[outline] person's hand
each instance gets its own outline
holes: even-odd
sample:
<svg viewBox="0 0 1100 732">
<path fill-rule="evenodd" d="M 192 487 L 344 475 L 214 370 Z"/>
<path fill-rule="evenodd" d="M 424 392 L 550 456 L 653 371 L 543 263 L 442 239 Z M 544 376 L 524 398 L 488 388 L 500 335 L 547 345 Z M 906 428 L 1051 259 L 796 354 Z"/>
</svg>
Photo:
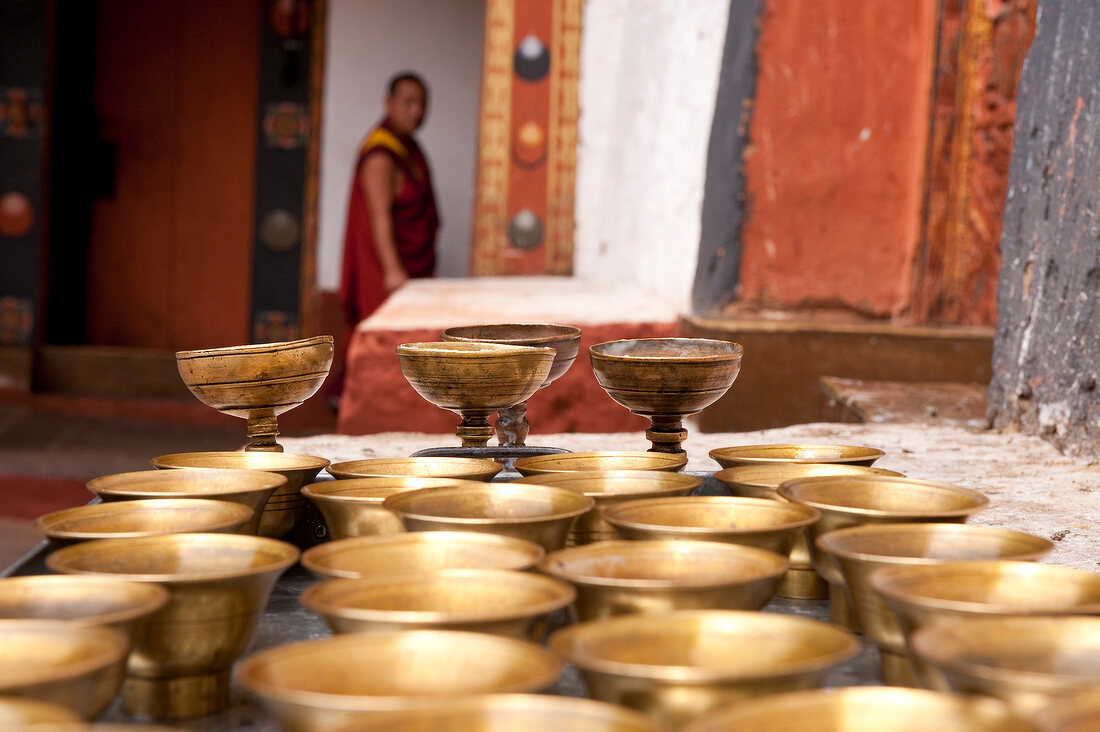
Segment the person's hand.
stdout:
<svg viewBox="0 0 1100 732">
<path fill-rule="evenodd" d="M 387 293 L 391 293 L 400 288 L 409 278 L 408 273 L 402 268 L 395 268 L 385 271 L 383 277 L 384 283 Z"/>
</svg>

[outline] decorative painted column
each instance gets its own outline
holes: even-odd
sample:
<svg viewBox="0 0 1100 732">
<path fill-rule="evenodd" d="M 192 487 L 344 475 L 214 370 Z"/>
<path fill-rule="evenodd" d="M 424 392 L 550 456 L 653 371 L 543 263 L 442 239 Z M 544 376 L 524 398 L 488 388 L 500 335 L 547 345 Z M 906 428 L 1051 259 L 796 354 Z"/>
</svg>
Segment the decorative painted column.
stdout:
<svg viewBox="0 0 1100 732">
<path fill-rule="evenodd" d="M 572 274 L 573 255 L 573 202 L 577 136 L 579 64 L 582 0 L 487 0 L 481 120 L 473 249 L 471 270 L 474 275 Z"/>
</svg>

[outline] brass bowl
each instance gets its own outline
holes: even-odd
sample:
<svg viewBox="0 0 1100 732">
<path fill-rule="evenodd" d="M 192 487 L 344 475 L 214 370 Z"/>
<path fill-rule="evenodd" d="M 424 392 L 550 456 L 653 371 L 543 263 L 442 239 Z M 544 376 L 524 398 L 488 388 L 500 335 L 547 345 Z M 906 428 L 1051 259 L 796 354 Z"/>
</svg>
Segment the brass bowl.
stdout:
<svg viewBox="0 0 1100 732">
<path fill-rule="evenodd" d="M 815 544 L 817 537 L 832 531 L 850 526 L 871 524 L 923 522 L 963 523 L 973 514 L 989 506 L 989 499 L 977 491 L 944 483 L 887 476 L 824 476 L 791 480 L 780 485 L 779 494 L 782 498 L 817 509 L 822 515 L 818 522 L 808 528 L 807 541 L 813 567 L 829 583 L 830 613 L 832 621 L 854 631 L 859 631 L 859 624 L 846 593 L 843 575 Z"/>
<path fill-rule="evenodd" d="M 1100 728 L 1100 688 L 1062 698 L 1034 714 L 1031 719 L 1037 732 L 1093 732 Z"/>
<path fill-rule="evenodd" d="M 688 463 L 686 453 L 671 454 L 641 451 L 592 451 L 538 455 L 519 458 L 514 461 L 513 468 L 523 476 L 584 471 L 639 470 L 676 472 L 682 470 Z"/>
<path fill-rule="evenodd" d="M 535 543 L 521 539 L 493 534 L 467 532 L 433 531 L 351 538 L 320 544 L 306 550 L 301 557 L 301 564 L 320 578 L 360 578 L 391 574 L 396 566 L 403 571 L 416 572 L 455 568 L 528 570 L 545 556 L 545 549 Z"/>
<path fill-rule="evenodd" d="M 47 513 L 35 520 L 35 528 L 46 537 L 53 548 L 59 548 L 75 542 L 106 538 L 130 538 L 172 533 L 211 532 L 236 533 L 254 517 L 254 511 L 246 505 L 221 500 L 190 498 L 166 498 L 162 499 L 141 499 L 90 504 Z"/>
<path fill-rule="evenodd" d="M 462 421 L 456 432 L 465 447 L 485 446 L 493 433 L 487 417 L 500 410 L 527 401 L 547 379 L 556 355 L 555 348 L 505 345 L 481 342 L 441 341 L 400 344 L 397 348 L 398 363 L 403 374 L 415 391 L 432 404 L 461 415 Z"/>
<path fill-rule="evenodd" d="M 595 503 L 593 509 L 576 520 L 567 539 L 567 545 L 579 545 L 598 541 L 619 539 L 619 533 L 602 518 L 601 511 L 626 501 L 645 498 L 667 496 L 684 496 L 698 488 L 702 481 L 700 477 L 664 471 L 601 470 L 554 473 L 528 476 L 515 480 L 512 484 L 532 484 L 554 486 L 576 491 L 594 499 Z"/>
<path fill-rule="evenodd" d="M 503 464 L 487 458 L 437 457 L 422 456 L 402 458 L 379 458 L 363 459 L 336 463 L 329 466 L 326 470 L 337 479 L 380 477 L 426 477 L 477 480 L 487 482 L 504 468 Z"/>
<path fill-rule="evenodd" d="M 114 628 L 83 625 L 62 620 L 9 620 L 0 620 L 0 695 L 25 698 L 59 704 L 68 708 L 84 719 L 93 720 L 107 708 L 116 696 L 124 678 L 129 640 L 123 632 Z"/>
<path fill-rule="evenodd" d="M 592 698 L 633 708 L 669 728 L 678 728 L 688 721 L 717 707 L 767 694 L 818 686 L 828 670 L 850 659 L 858 652 L 859 642 L 853 635 L 828 624 L 798 616 L 750 611 L 711 610 L 614 617 L 580 623 L 554 632 L 548 646 L 580 670 Z"/>
<path fill-rule="evenodd" d="M 573 326 L 552 324 L 490 324 L 452 327 L 441 331 L 441 341 L 487 342 L 505 345 L 549 347 L 556 351 L 550 370 L 540 388 L 544 388 L 561 376 L 572 366 L 579 350 L 581 330 Z M 523 446 L 529 431 L 529 424 L 526 417 L 526 400 L 498 411 L 498 418 L 494 426 L 501 444 L 508 446 Z"/>
<path fill-rule="evenodd" d="M 816 463 L 845 464 L 868 467 L 885 455 L 884 451 L 874 447 L 819 444 L 767 444 L 734 446 L 712 449 L 708 455 L 724 468 L 747 465 L 760 464 L 795 463 Z"/>
<path fill-rule="evenodd" d="M 683 453 L 681 445 L 687 434 L 682 425 L 683 418 L 701 411 L 726 393 L 738 375 L 743 349 L 741 345 L 727 341 L 698 338 L 650 338 L 610 341 L 589 347 L 590 362 L 598 383 L 613 400 L 633 413 L 649 418 L 653 424 L 646 434 L 655 452 Z"/>
<path fill-rule="evenodd" d="M 92 479 L 85 486 L 104 502 L 139 499 L 166 498 L 209 498 L 242 504 L 253 510 L 254 514 L 241 529 L 241 533 L 254 534 L 259 530 L 263 507 L 273 492 L 287 483 L 287 477 L 278 474 L 252 470 L 151 470 L 114 474 Z"/>
<path fill-rule="evenodd" d="M 54 729 L 54 725 L 82 723 L 82 717 L 68 707 L 60 704 L 16 697 L 0 697 L 0 729 L 15 732 L 19 730 Z"/>
<path fill-rule="evenodd" d="M 339 729 L 333 732 L 359 732 L 365 730 L 385 730 L 389 732 L 436 732 L 441 729 L 456 732 L 501 732 L 505 730 L 522 730 L 526 732 L 663 732 L 659 725 L 636 712 L 621 707 L 583 698 L 553 696 L 546 694 L 493 694 L 455 698 L 446 705 L 381 714 L 364 724 Z"/>
<path fill-rule="evenodd" d="M 329 460 L 315 456 L 278 452 L 236 451 L 182 453 L 164 455 L 153 458 L 150 464 L 159 469 L 179 468 L 220 469 L 243 469 L 263 471 L 280 474 L 287 478 L 287 482 L 281 486 L 267 499 L 260 516 L 259 535 L 274 538 L 282 538 L 292 530 L 300 518 L 306 502 L 300 492 L 303 485 L 313 480 L 321 470 L 329 465 Z"/>
<path fill-rule="evenodd" d="M 797 537 L 821 517 L 815 509 L 796 504 L 763 499 L 717 496 L 683 496 L 639 499 L 606 507 L 603 511 L 604 518 L 624 538 L 633 540 L 646 539 L 691 539 L 722 542 L 759 548 L 788 557 Z"/>
<path fill-rule="evenodd" d="M 302 488 L 302 495 L 313 503 L 321 513 L 327 527 L 329 537 L 334 540 L 354 537 L 405 532 L 404 526 L 396 515 L 381 505 L 387 497 L 398 493 L 426 488 L 468 484 L 475 481 L 460 479 L 411 476 L 354 478 L 314 483 Z"/>
<path fill-rule="evenodd" d="M 933 625 L 923 627 L 913 633 L 910 640 L 912 652 L 924 663 L 934 668 L 954 691 L 992 696 L 1002 699 L 1022 716 L 1028 717 L 1063 698 L 1100 688 L 1100 617 L 1001 617 L 995 618 L 942 620 Z"/>
<path fill-rule="evenodd" d="M 577 589 L 575 608 L 577 618 L 582 621 L 618 615 L 642 613 L 650 614 L 689 609 L 760 609 L 772 599 L 779 581 L 788 566 L 786 559 L 774 553 L 750 547 L 712 542 L 659 540 L 655 541 L 605 541 L 551 552 L 537 565 L 541 572 L 571 582 Z"/>
<path fill-rule="evenodd" d="M 221 412 L 248 420 L 249 450 L 282 452 L 282 448 L 275 442 L 278 434 L 277 416 L 297 406 L 316 393 L 328 374 L 334 355 L 333 337 L 326 335 L 292 341 L 184 351 L 176 352 L 177 367 L 184 384 L 199 401 Z"/>
<path fill-rule="evenodd" d="M 769 463 L 748 464 L 725 468 L 715 473 L 715 478 L 724 483 L 734 496 L 771 499 L 788 502 L 778 494 L 779 485 L 788 480 L 800 478 L 839 475 L 875 475 L 903 477 L 901 473 L 880 468 L 834 463 L 814 463 L 773 462 Z M 796 539 L 790 553 L 791 568 L 785 576 L 777 592 L 777 596 L 798 599 L 820 599 L 828 597 L 828 585 L 812 566 L 806 532 L 802 532 Z"/>
<path fill-rule="evenodd" d="M 88 541 L 66 547 L 47 556 L 46 565 L 55 572 L 103 576 L 164 585 L 172 596 L 166 606 L 152 615 L 135 636 L 123 691 L 123 707 L 132 714 L 163 718 L 194 716 L 214 712 L 229 705 L 229 668 L 249 644 L 277 578 L 299 558 L 297 547 L 275 539 L 237 534 L 178 534 L 153 537 Z"/>
<path fill-rule="evenodd" d="M 539 574 L 500 569 L 449 569 L 419 572 L 395 568 L 395 574 L 356 579 L 334 579 L 321 582 L 306 589 L 301 597 L 302 606 L 322 616 L 335 633 L 370 632 L 374 633 L 416 629 L 464 630 L 489 633 L 540 642 L 545 632 L 547 615 L 572 603 L 576 595 L 571 585 Z"/>
<path fill-rule="evenodd" d="M 943 678 L 913 654 L 911 638 L 918 629 L 958 618 L 990 618 L 1000 616 L 1033 616 L 1100 615 L 1100 575 L 1078 569 L 1034 562 L 1003 560 L 948 561 L 940 564 L 884 567 L 871 572 L 867 579 L 870 589 L 882 597 L 893 613 L 904 635 L 914 678 L 922 686 L 947 690 Z"/>
<path fill-rule="evenodd" d="M 151 615 L 165 606 L 169 600 L 169 592 L 164 588 L 155 584 L 129 581 L 107 577 L 93 577 L 58 575 L 30 575 L 0 579 L 0 619 L 45 619 L 70 621 L 85 625 L 98 625 L 114 627 L 132 637 Z"/>
<path fill-rule="evenodd" d="M 259 698 L 284 729 L 293 732 L 328 732 L 341 726 L 362 725 L 380 713 L 430 706 L 449 707 L 461 695 L 540 691 L 554 684 L 562 671 L 562 663 L 551 654 L 533 643 L 481 633 L 432 630 L 417 630 L 386 634 L 355 633 L 293 643 L 257 652 L 239 661 L 235 673 L 237 682 Z"/>
<path fill-rule="evenodd" d="M 683 728 L 680 732 L 724 732 L 728 730 L 780 730 L 787 732 L 915 732 L 919 730 L 935 730 L 939 732 L 1032 732 L 1031 726 L 998 700 L 923 690 L 887 687 L 859 686 L 782 693 L 731 705 L 705 715 Z"/>
<path fill-rule="evenodd" d="M 893 615 L 881 597 L 869 587 L 868 578 L 874 570 L 888 566 L 933 565 L 951 561 L 1000 559 L 1035 561 L 1055 548 L 1051 540 L 1007 529 L 967 524 L 917 523 L 868 525 L 845 528 L 818 537 L 817 545 L 836 565 L 844 578 L 849 598 L 863 631 L 880 647 L 884 680 L 891 685 L 915 685 L 905 654 L 904 636 Z"/>
<path fill-rule="evenodd" d="M 593 499 L 570 490 L 548 486 L 495 483 L 455 487 L 431 488 L 397 494 L 385 499 L 382 505 L 399 516 L 408 531 L 460 530 L 500 534 L 533 541 L 549 551 L 562 548 L 574 520 L 579 516 L 591 510 L 595 503 Z"/>
</svg>

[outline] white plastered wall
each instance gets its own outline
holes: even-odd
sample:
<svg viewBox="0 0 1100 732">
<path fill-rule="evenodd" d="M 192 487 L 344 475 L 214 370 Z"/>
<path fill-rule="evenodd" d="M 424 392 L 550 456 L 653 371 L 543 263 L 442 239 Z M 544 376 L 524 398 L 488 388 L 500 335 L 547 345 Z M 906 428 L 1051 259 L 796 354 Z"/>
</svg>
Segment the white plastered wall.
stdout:
<svg viewBox="0 0 1100 732">
<path fill-rule="evenodd" d="M 319 198 L 318 285 L 321 290 L 336 291 L 339 283 L 348 190 L 357 151 L 365 132 L 381 118 L 386 82 L 396 72 L 411 68 L 425 77 L 431 90 L 428 121 L 417 135 L 430 162 L 443 225 L 439 235 L 437 273 L 442 276 L 465 276 L 469 270 L 485 13 L 485 0 L 328 0 Z"/>
<path fill-rule="evenodd" d="M 701 212 L 708 145 L 726 33 L 730 0 L 586 0 L 582 30 L 579 134 L 576 193 L 575 275 L 595 281 L 632 281 L 685 311 L 689 305 L 699 246 Z"/>
</svg>

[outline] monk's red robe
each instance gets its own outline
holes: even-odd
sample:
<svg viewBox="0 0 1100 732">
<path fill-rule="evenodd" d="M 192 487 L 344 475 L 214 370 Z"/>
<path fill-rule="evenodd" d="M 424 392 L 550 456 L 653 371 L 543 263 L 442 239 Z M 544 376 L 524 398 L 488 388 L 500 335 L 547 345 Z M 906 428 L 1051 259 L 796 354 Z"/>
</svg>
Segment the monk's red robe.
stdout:
<svg viewBox="0 0 1100 732">
<path fill-rule="evenodd" d="M 403 175 L 404 184 L 395 197 L 391 208 L 394 236 L 399 256 L 409 276 L 414 278 L 432 276 L 436 260 L 435 241 L 439 221 L 431 179 L 426 159 L 413 137 L 395 134 L 384 121 L 369 133 L 362 144 L 351 181 L 340 292 L 340 300 L 348 322 L 351 327 L 374 311 L 387 297 L 381 265 L 375 250 L 369 210 L 360 179 L 362 167 L 369 156 L 381 154 L 389 156 Z"/>
</svg>

